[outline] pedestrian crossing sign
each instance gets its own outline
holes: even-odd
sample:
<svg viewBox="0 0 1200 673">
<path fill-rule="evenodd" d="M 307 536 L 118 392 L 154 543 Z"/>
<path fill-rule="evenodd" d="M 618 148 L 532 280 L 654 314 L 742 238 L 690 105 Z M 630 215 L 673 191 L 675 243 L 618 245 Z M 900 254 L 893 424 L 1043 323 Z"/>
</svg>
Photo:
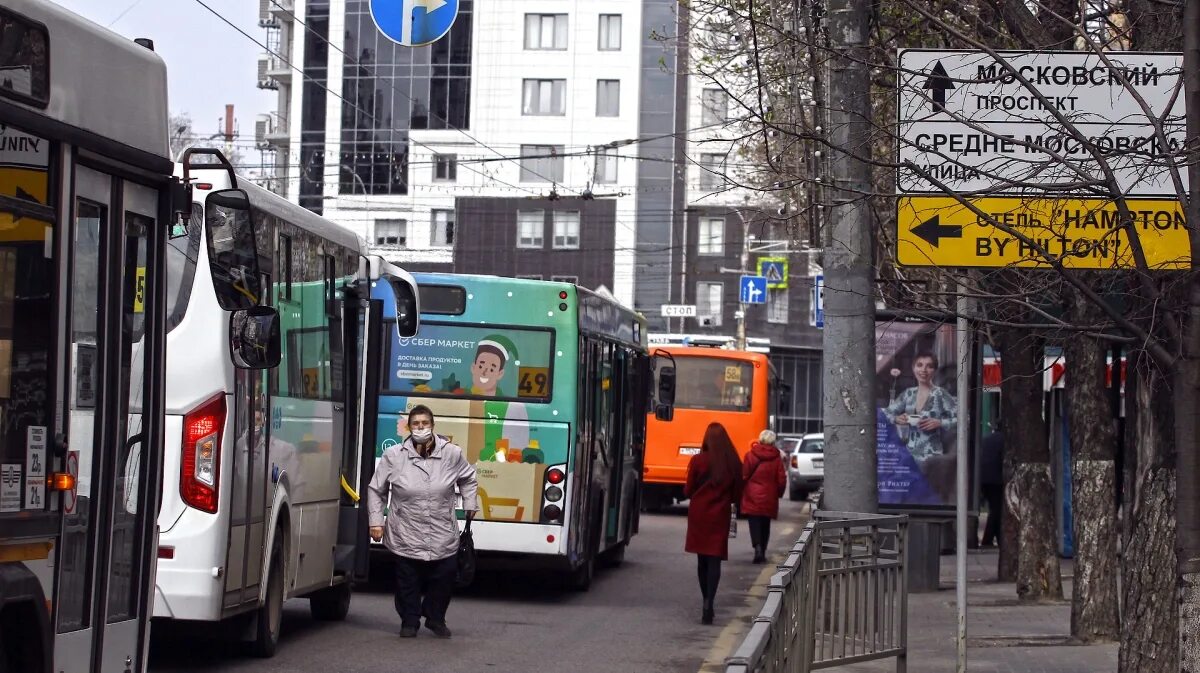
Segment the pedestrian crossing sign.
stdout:
<svg viewBox="0 0 1200 673">
<path fill-rule="evenodd" d="M 784 257 L 763 257 L 758 259 L 758 275 L 767 278 L 767 285 L 769 289 L 787 289 L 788 285 L 788 259 Z"/>
</svg>

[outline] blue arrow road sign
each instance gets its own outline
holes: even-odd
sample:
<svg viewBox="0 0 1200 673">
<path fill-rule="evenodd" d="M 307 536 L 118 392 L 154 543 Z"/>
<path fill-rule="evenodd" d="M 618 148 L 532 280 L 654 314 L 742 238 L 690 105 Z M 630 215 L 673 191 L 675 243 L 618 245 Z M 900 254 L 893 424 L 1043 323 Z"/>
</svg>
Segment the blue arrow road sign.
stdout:
<svg viewBox="0 0 1200 673">
<path fill-rule="evenodd" d="M 742 275 L 740 282 L 740 302 L 746 304 L 765 304 L 767 292 L 767 278 L 763 276 L 754 276 Z"/>
<path fill-rule="evenodd" d="M 458 0 L 370 0 L 371 15 L 379 31 L 389 39 L 404 46 L 422 46 L 436 41 L 448 33 L 457 16 L 459 5 Z"/>
</svg>

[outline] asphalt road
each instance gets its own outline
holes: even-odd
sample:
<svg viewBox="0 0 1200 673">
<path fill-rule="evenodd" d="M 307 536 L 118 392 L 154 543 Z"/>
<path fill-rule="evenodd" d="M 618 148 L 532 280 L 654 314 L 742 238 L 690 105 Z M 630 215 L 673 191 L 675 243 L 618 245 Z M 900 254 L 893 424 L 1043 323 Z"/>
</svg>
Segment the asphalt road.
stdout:
<svg viewBox="0 0 1200 673">
<path fill-rule="evenodd" d="M 715 671 L 744 635 L 751 614 L 758 610 L 771 565 L 753 565 L 746 521 L 739 521 L 739 536 L 731 542 L 730 560 L 725 564 L 717 602 L 717 620 L 713 626 L 701 626 L 695 558 L 682 550 L 686 524 L 685 507 L 642 516 L 640 533 L 633 540 L 621 567 L 599 571 L 589 592 L 576 593 L 559 587 L 544 575 L 481 572 L 474 587 L 453 600 L 447 620 L 455 635 L 451 640 L 438 640 L 424 628 L 416 639 L 400 639 L 389 585 L 384 581 L 356 590 L 348 619 L 336 624 L 311 620 L 305 599 L 285 603 L 282 638 L 277 656 L 269 660 L 251 659 L 235 645 L 190 631 L 177 633 L 157 628 L 153 633 L 150 671 L 195 672 L 237 671 L 315 673 L 418 671 L 433 673 L 534 671 L 690 673 Z M 807 509 L 784 498 L 772 532 L 772 563 L 778 562 L 800 534 Z"/>
</svg>

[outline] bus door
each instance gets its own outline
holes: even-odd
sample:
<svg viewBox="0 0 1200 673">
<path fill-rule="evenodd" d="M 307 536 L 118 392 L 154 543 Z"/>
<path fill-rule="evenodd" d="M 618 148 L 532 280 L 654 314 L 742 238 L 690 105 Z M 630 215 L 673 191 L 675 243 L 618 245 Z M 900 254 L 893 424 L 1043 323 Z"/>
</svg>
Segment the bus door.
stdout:
<svg viewBox="0 0 1200 673">
<path fill-rule="evenodd" d="M 633 457 L 630 453 L 632 447 L 628 431 L 630 419 L 626 411 L 628 378 L 631 374 L 626 349 L 621 346 L 609 346 L 609 356 L 606 360 L 604 370 L 610 381 L 608 388 L 604 391 L 608 400 L 608 451 L 612 461 L 608 478 L 608 507 L 604 535 L 606 542 L 605 547 L 621 539 L 628 526 L 624 516 L 629 508 L 625 507 L 631 496 L 629 489 L 634 485 L 627 472 Z"/>
<path fill-rule="evenodd" d="M 383 326 L 383 301 L 369 299 L 366 292 L 348 287 L 342 305 L 341 334 L 341 351 L 344 375 L 344 395 L 335 399 L 345 399 L 341 428 L 334 426 L 335 438 L 340 433 L 343 442 L 342 475 L 350 489 L 343 488 L 340 501 L 337 548 L 335 554 L 335 570 L 360 581 L 367 581 L 369 573 L 370 541 L 368 527 L 367 489 L 374 472 L 377 440 L 378 404 L 385 334 Z"/>
<path fill-rule="evenodd" d="M 79 475 L 75 493 L 64 494 L 62 539 L 57 563 L 55 669 L 64 673 L 140 670 L 153 572 L 161 443 L 161 393 L 155 385 L 163 366 L 160 347 L 164 326 L 161 282 L 163 226 L 160 222 L 159 191 L 80 164 L 76 167 L 71 201 L 73 220 L 58 244 L 63 259 L 70 259 L 66 287 L 70 304 L 65 335 L 72 363 L 65 373 L 69 413 L 64 435 L 69 469 Z"/>
<path fill-rule="evenodd" d="M 235 376 L 235 385 L 232 403 L 234 408 L 234 451 L 232 457 L 229 542 L 227 552 L 223 607 L 229 611 L 258 600 L 262 578 L 267 509 L 268 469 L 267 455 L 270 438 L 270 398 L 263 371 L 238 370 Z"/>
</svg>

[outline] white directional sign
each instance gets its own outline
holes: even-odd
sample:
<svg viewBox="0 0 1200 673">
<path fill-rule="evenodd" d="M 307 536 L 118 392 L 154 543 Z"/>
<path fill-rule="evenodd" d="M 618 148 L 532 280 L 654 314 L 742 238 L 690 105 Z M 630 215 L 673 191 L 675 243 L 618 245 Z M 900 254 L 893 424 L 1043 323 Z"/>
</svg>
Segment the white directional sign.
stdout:
<svg viewBox="0 0 1200 673">
<path fill-rule="evenodd" d="M 698 314 L 696 305 L 679 305 L 663 304 L 661 307 L 661 315 L 664 317 L 694 317 Z"/>
<path fill-rule="evenodd" d="M 1044 193 L 1048 188 L 1074 190 L 1078 195 L 1096 196 L 1086 188 L 1106 177 L 1095 152 L 1105 157 L 1123 193 L 1129 196 L 1167 196 L 1175 194 L 1167 156 L 1178 153 L 1185 137 L 1183 96 L 1176 90 L 1180 83 L 1182 56 L 1136 52 L 1108 52 L 1102 56 L 1085 52 L 998 52 L 1009 67 L 987 53 L 974 51 L 900 50 L 899 161 L 913 164 L 898 171 L 897 192 L 904 194 L 986 192 L 991 195 Z M 1157 138 L 1151 121 L 1162 120 L 1166 139 Z"/>
</svg>

